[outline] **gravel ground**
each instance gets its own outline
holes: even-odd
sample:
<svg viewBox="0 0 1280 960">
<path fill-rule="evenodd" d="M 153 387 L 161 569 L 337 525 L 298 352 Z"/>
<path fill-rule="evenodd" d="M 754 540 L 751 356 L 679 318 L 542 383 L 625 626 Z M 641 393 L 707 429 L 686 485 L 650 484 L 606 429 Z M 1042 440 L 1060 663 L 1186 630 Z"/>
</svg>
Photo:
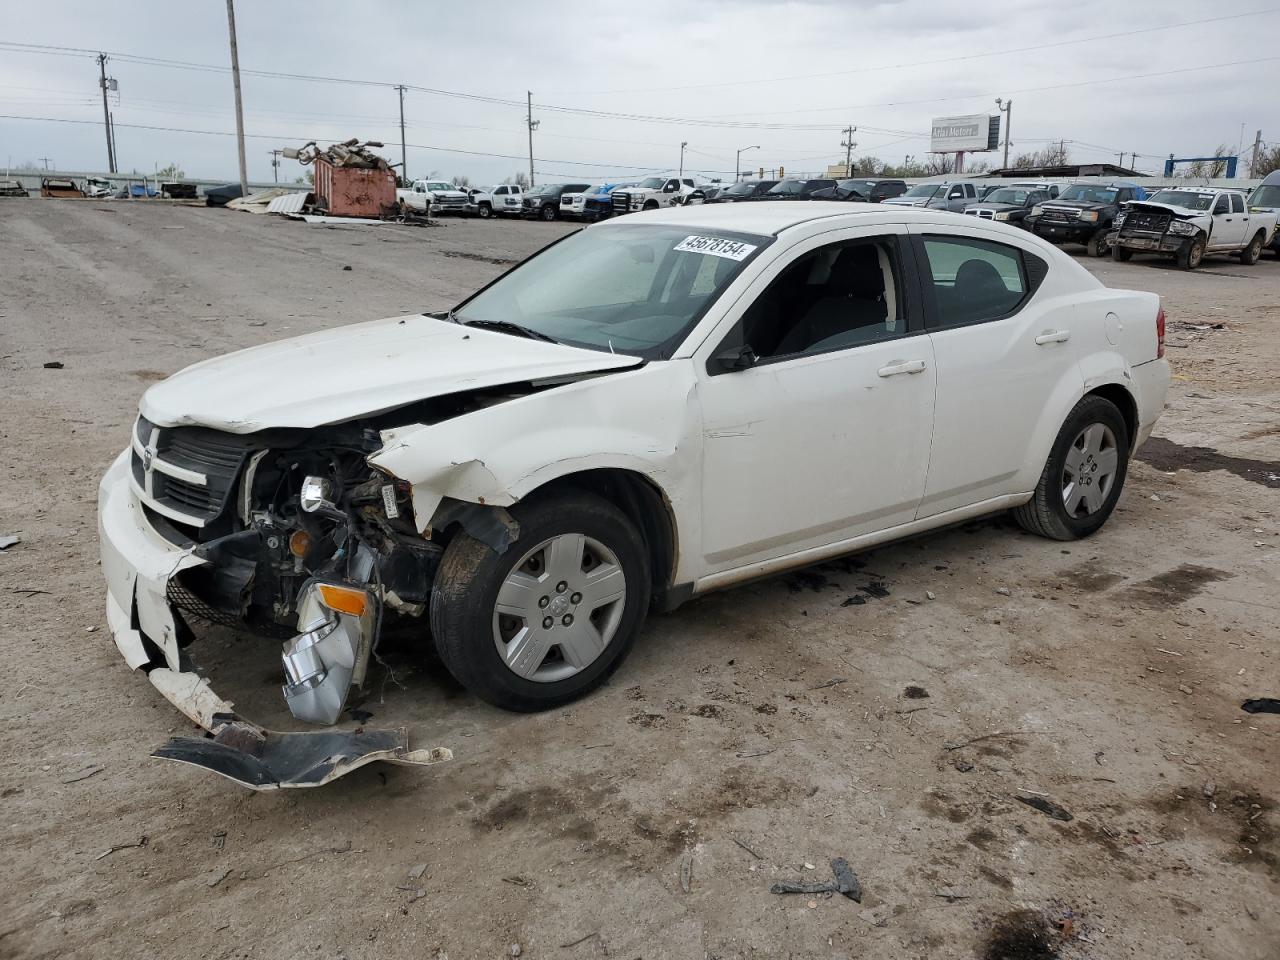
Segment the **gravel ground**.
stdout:
<svg viewBox="0 0 1280 960">
<path fill-rule="evenodd" d="M 572 707 L 531 717 L 500 713 L 464 693 L 406 637 L 389 652 L 402 681 L 365 702 L 378 724 L 407 723 L 415 746 L 451 746 L 455 761 L 422 770 L 375 765 L 320 790 L 257 795 L 198 771 L 149 759 L 150 748 L 192 727 L 122 662 L 106 632 L 94 517 L 97 480 L 126 440 L 138 396 L 148 384 L 212 354 L 347 322 L 444 306 L 567 229 L 561 224 L 449 221 L 432 228 L 324 228 L 220 210 L 153 204 L 0 200 L 0 373 L 4 397 L 0 531 L 23 539 L 0 554 L 0 806 L 5 840 L 0 885 L 0 957 L 443 958 L 549 958 L 853 957 L 1204 958 L 1271 960 L 1280 955 L 1280 717 L 1242 713 L 1244 698 L 1279 695 L 1280 417 L 1280 263 L 1217 260 L 1190 275 L 1152 263 L 1084 262 L 1108 284 L 1154 290 L 1166 298 L 1175 378 L 1167 413 L 1133 468 L 1116 516 L 1094 539 L 1065 545 L 1030 537 L 998 518 L 702 599 L 650 622 L 634 653 L 608 686 Z M 277 644 L 213 632 L 195 648 L 220 690 L 253 719 L 285 727 Z M 842 897 L 770 895 L 777 879 L 825 879 L 835 856 L 847 858 L 866 890 L 861 905 Z M 1014 798 L 1053 800 L 1075 816 L 1064 822 Z"/>
</svg>

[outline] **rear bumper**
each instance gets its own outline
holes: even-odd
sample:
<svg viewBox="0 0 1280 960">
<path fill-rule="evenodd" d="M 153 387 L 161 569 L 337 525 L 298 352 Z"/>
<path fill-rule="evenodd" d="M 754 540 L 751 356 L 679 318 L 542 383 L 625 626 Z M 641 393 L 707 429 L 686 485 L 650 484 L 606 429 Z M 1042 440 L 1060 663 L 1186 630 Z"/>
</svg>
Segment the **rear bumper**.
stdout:
<svg viewBox="0 0 1280 960">
<path fill-rule="evenodd" d="M 1131 368 L 1138 408 L 1138 429 L 1132 445 L 1131 452 L 1137 450 L 1150 436 L 1155 425 L 1165 408 L 1167 392 L 1171 379 L 1171 373 L 1168 361 L 1162 358 L 1147 362 Z"/>
<path fill-rule="evenodd" d="M 130 489 L 129 451 L 125 451 L 111 465 L 99 486 L 98 519 L 101 564 L 107 584 L 106 611 L 109 629 L 120 653 L 131 668 L 144 670 L 150 682 L 172 705 L 209 734 L 205 737 L 176 737 L 153 752 L 151 756 L 201 766 L 254 790 L 320 786 L 374 760 L 419 765 L 452 759 L 448 749 L 409 750 L 406 730 L 330 730 L 289 733 L 271 732 L 235 714 L 233 703 L 218 696 L 181 650 L 180 641 L 185 625 L 166 598 L 169 581 L 181 571 L 209 562 L 164 540 L 152 529 Z"/>
</svg>

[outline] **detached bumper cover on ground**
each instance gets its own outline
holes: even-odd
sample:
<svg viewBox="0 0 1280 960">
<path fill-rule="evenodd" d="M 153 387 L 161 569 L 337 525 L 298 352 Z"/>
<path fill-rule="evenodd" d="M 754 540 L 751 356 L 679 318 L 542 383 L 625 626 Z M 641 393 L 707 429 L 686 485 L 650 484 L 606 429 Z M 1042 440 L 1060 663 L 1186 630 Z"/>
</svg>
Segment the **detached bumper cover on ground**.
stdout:
<svg viewBox="0 0 1280 960">
<path fill-rule="evenodd" d="M 295 733 L 268 731 L 234 713 L 233 703 L 219 697 L 181 654 L 178 641 L 179 627 L 165 594 L 169 579 L 182 570 L 203 564 L 204 560 L 149 533 L 149 527 L 133 515 L 139 508 L 129 494 L 127 452 L 116 460 L 102 481 L 99 496 L 99 526 L 101 561 L 107 584 L 107 620 L 116 645 L 131 668 L 145 670 L 151 683 L 175 707 L 210 734 L 205 737 L 178 737 L 157 749 L 153 756 L 203 767 L 254 790 L 319 786 L 376 760 L 412 765 L 426 765 L 452 759 L 448 749 L 410 750 L 405 730 L 329 730 Z"/>
</svg>

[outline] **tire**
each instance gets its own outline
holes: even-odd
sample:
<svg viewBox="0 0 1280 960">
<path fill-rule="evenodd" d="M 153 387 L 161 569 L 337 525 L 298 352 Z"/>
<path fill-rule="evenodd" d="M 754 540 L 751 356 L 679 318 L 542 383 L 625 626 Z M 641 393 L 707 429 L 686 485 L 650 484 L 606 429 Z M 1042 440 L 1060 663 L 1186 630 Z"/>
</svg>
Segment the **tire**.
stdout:
<svg viewBox="0 0 1280 960">
<path fill-rule="evenodd" d="M 1264 236 L 1262 232 L 1258 232 L 1249 245 L 1240 252 L 1239 257 L 1242 264 L 1247 266 L 1251 266 L 1257 263 L 1261 256 L 1264 245 Z"/>
<path fill-rule="evenodd" d="M 643 210 L 647 211 L 656 210 L 659 208 L 659 204 L 655 201 L 648 201 L 643 205 Z"/>
<path fill-rule="evenodd" d="M 478 207 L 477 213 L 480 219 L 491 219 L 494 215 L 491 205 L 486 203 L 481 203 Z"/>
<path fill-rule="evenodd" d="M 1205 252 L 1206 244 L 1204 237 L 1194 239 L 1192 243 L 1178 252 L 1176 259 L 1178 267 L 1184 270 L 1193 270 L 1200 266 Z"/>
<path fill-rule="evenodd" d="M 547 222 L 554 221 L 557 217 L 557 212 L 556 208 L 550 205 L 543 205 L 539 210 L 539 217 L 542 221 Z"/>
<path fill-rule="evenodd" d="M 1111 249 L 1112 258 L 1114 262 L 1124 263 L 1130 261 L 1133 254 L 1132 250 L 1118 246 L 1113 246 Z"/>
<path fill-rule="evenodd" d="M 1086 247 L 1089 256 L 1097 258 L 1103 257 L 1107 255 L 1111 248 L 1106 239 L 1107 233 L 1109 228 L 1102 228 L 1091 236 L 1087 242 Z"/>
<path fill-rule="evenodd" d="M 575 700 L 604 683 L 628 653 L 640 631 L 650 602 L 650 564 L 645 542 L 633 523 L 610 502 L 582 490 L 523 501 L 510 510 L 520 526 L 519 538 L 501 555 L 460 530 L 446 549 L 434 582 L 430 606 L 430 625 L 438 654 L 452 675 L 479 698 L 504 709 L 526 712 L 548 709 Z M 509 589 L 507 611 L 522 610 L 520 617 L 501 614 L 498 608 L 499 594 Z M 520 635 L 537 643 L 524 645 L 534 657 L 520 662 Z M 589 613 L 592 589 L 609 592 L 613 599 L 596 598 L 598 605 Z M 581 645 L 577 653 L 556 643 L 558 636 Z M 592 583 L 592 571 L 608 573 Z M 576 548 L 578 571 L 572 570 Z"/>
<path fill-rule="evenodd" d="M 1054 540 L 1065 541 L 1083 538 L 1097 531 L 1110 516 L 1121 493 L 1127 472 L 1131 439 L 1123 416 L 1114 403 L 1092 393 L 1082 398 L 1068 415 L 1054 443 L 1032 499 L 1012 511 L 1016 522 L 1029 532 Z M 1097 445 L 1090 441 L 1094 438 L 1101 440 Z"/>
</svg>

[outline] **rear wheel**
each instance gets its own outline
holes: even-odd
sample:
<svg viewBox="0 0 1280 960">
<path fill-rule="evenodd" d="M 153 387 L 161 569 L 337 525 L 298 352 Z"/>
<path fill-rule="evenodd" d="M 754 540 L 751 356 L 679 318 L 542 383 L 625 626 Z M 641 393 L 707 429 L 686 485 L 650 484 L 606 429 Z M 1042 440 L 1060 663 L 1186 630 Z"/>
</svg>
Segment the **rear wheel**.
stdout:
<svg viewBox="0 0 1280 960">
<path fill-rule="evenodd" d="M 1198 268 L 1202 262 L 1206 247 L 1206 243 L 1203 237 L 1196 239 L 1190 244 L 1179 251 L 1176 258 L 1178 266 L 1182 269 L 1189 270 Z"/>
<path fill-rule="evenodd" d="M 1132 256 L 1132 250 L 1119 246 L 1112 246 L 1111 253 L 1113 261 L 1122 263 L 1131 261 Z"/>
<path fill-rule="evenodd" d="M 1089 256 L 1099 258 L 1107 255 L 1111 248 L 1107 240 L 1108 228 L 1102 228 L 1090 237 L 1086 245 Z"/>
<path fill-rule="evenodd" d="M 643 539 L 629 519 L 609 502 L 583 491 L 518 504 L 510 511 L 520 524 L 520 537 L 502 555 L 460 531 L 446 549 L 433 589 L 430 612 L 431 629 L 440 658 L 459 682 L 490 704 L 520 712 L 546 709 L 574 700 L 602 684 L 628 653 L 642 625 L 650 596 L 649 562 Z"/>
<path fill-rule="evenodd" d="M 1243 265 L 1254 265 L 1260 259 L 1264 245 L 1264 235 L 1260 231 L 1253 239 L 1250 244 L 1241 251 L 1239 256 Z"/>
<path fill-rule="evenodd" d="M 1110 516 L 1120 495 L 1126 475 L 1131 441 L 1124 418 L 1116 406 L 1100 396 L 1088 395 L 1078 402 L 1066 419 L 1058 435 L 1031 500 L 1013 511 L 1016 521 L 1026 530 L 1051 539 L 1066 541 L 1088 536 L 1100 528 Z"/>
</svg>

